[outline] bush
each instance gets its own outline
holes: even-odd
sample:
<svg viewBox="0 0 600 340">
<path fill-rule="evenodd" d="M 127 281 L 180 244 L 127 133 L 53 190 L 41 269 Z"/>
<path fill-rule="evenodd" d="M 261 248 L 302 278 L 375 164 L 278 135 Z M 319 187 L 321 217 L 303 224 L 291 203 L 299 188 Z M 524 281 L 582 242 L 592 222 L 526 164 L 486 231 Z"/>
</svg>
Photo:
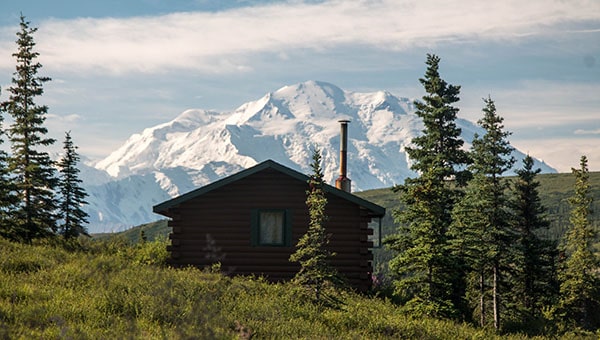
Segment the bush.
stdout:
<svg viewBox="0 0 600 340">
<path fill-rule="evenodd" d="M 151 265 L 165 265 L 168 258 L 169 254 L 167 250 L 168 241 L 165 237 L 164 239 L 157 239 L 151 242 L 142 242 L 138 244 L 135 250 L 134 255 L 134 262 L 138 264 Z"/>
</svg>

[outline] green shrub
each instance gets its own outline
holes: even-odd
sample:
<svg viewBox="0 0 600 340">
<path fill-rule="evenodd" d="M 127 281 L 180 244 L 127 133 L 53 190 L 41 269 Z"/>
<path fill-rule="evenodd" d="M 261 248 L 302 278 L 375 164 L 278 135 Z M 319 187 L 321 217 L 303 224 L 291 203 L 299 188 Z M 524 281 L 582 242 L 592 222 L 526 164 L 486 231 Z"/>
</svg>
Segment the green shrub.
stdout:
<svg viewBox="0 0 600 340">
<path fill-rule="evenodd" d="M 168 258 L 169 254 L 167 250 L 168 241 L 165 237 L 164 239 L 157 239 L 153 241 L 149 242 L 142 242 L 138 244 L 135 250 L 134 255 L 134 262 L 138 264 L 151 265 L 165 265 Z"/>
</svg>

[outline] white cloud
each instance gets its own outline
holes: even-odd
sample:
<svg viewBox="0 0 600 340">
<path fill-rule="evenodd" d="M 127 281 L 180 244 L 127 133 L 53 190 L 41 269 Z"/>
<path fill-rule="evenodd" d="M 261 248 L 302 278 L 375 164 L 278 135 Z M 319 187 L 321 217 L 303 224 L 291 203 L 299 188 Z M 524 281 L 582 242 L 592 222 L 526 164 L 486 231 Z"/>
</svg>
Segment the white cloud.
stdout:
<svg viewBox="0 0 600 340">
<path fill-rule="evenodd" d="M 476 39 L 512 39 L 534 35 L 551 35 L 560 30 L 568 31 L 564 24 L 600 20 L 600 1 L 587 1 L 533 0 L 525 2 L 518 0 L 487 2 L 477 0 L 429 1 L 402 0 L 358 1 L 333 0 L 317 4 L 308 4 L 295 1 L 286 3 L 244 8 L 212 13 L 203 12 L 177 13 L 154 17 L 57 20 L 53 19 L 40 23 L 36 38 L 42 62 L 46 67 L 77 72 L 81 70 L 119 73 L 134 72 L 161 72 L 171 68 L 192 69 L 203 72 L 245 72 L 253 69 L 245 57 L 256 53 L 267 52 L 282 56 L 290 49 L 307 48 L 318 51 L 345 44 L 364 44 L 384 49 L 399 50 L 416 46 L 430 46 L 449 40 L 466 41 Z M 13 67 L 14 61 L 8 58 L 14 49 L 14 29 L 9 36 L 3 27 L 0 44 L 0 68 Z M 577 28 L 569 27 L 570 32 L 576 32 Z"/>
<path fill-rule="evenodd" d="M 600 142 L 600 138 L 573 139 L 563 138 L 541 137 L 537 139 L 517 140 L 511 140 L 511 144 L 520 150 L 541 159 L 561 172 L 570 172 L 572 167 L 578 167 L 581 155 L 586 155 L 588 159 L 589 169 L 592 171 L 600 171 L 600 155 L 597 151 Z"/>
<path fill-rule="evenodd" d="M 80 129 L 80 125 L 81 117 L 76 114 L 62 115 L 50 114 L 45 115 L 47 119 L 45 125 L 48 130 L 48 134 L 50 138 L 53 138 L 58 142 L 49 148 L 55 151 L 59 150 L 63 145 L 64 135 L 66 131 L 72 131 Z"/>
<path fill-rule="evenodd" d="M 600 129 L 592 130 L 580 129 L 578 129 L 573 132 L 577 135 L 600 135 Z"/>
<path fill-rule="evenodd" d="M 490 97 L 496 102 L 498 113 L 502 116 L 507 127 L 513 128 L 536 127 L 545 127 L 560 126 L 566 124 L 584 124 L 597 121 L 600 116 L 600 97 L 596 94 L 600 93 L 600 83 L 579 83 L 550 80 L 529 80 L 512 84 L 513 88 L 496 88 Z M 483 104 L 479 90 L 476 97 L 472 95 L 463 100 L 464 104 L 461 108 L 461 113 L 465 118 L 476 120 L 480 118 Z M 462 93 L 474 93 L 476 89 L 463 89 Z"/>
<path fill-rule="evenodd" d="M 51 120 L 53 124 L 54 123 L 57 122 L 64 123 L 74 123 L 80 120 L 81 117 L 77 114 L 61 115 L 51 114 L 47 114 L 46 116 L 50 122 Z"/>
</svg>

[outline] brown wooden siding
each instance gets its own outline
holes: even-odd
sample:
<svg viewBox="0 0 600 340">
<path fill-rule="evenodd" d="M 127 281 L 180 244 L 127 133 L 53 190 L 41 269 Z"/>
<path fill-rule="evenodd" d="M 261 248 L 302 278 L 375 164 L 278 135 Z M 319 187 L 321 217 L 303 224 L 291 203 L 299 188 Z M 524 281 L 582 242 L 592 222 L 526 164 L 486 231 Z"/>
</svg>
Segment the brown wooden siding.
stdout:
<svg viewBox="0 0 600 340">
<path fill-rule="evenodd" d="M 202 267 L 220 260 L 222 269 L 228 274 L 253 274 L 264 275 L 274 281 L 291 279 L 299 269 L 298 264 L 289 262 L 289 256 L 294 252 L 297 241 L 306 232 L 308 224 L 308 212 L 305 204 L 307 184 L 272 169 L 266 169 L 182 203 L 169 211 L 174 217 L 168 224 L 173 228 L 169 250 L 171 254 L 170 263 L 176 266 L 193 265 Z M 329 249 L 337 253 L 330 263 L 345 277 L 351 285 L 360 290 L 365 290 L 370 287 L 373 256 L 369 248 L 373 245 L 366 239 L 371 231 L 367 226 L 369 221 L 367 214 L 358 205 L 333 195 L 328 195 L 326 231 L 331 235 Z M 292 213 L 292 234 L 291 247 L 251 246 L 251 214 L 253 209 L 289 209 Z"/>
</svg>

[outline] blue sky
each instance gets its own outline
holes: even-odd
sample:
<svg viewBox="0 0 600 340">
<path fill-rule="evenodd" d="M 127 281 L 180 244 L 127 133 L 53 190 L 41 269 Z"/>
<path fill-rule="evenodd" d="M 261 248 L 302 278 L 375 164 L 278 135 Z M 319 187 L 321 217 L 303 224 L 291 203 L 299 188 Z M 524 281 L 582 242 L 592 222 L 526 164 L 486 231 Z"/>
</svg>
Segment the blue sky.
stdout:
<svg viewBox="0 0 600 340">
<path fill-rule="evenodd" d="M 143 129 L 172 119 L 187 108 L 230 110 L 283 86 L 309 80 L 327 81 L 350 91 L 386 90 L 403 97 L 418 98 L 424 93 L 417 79 L 424 74 L 426 53 L 436 53 L 442 58 L 441 74 L 449 83 L 462 86 L 459 116 L 475 121 L 481 116 L 482 98 L 491 96 L 511 135 L 512 145 L 541 159 L 563 172 L 577 166 L 581 155 L 587 154 L 591 171 L 600 169 L 600 1 L 529 0 L 483 1 L 476 0 L 266 1 L 80 0 L 46 1 L 21 0 L 0 2 L 0 87 L 9 87 L 14 67 L 15 36 L 21 11 L 38 31 L 34 36 L 43 66 L 41 74 L 52 77 L 40 102 L 50 106 L 48 126 L 52 135 L 61 140 L 65 130 L 70 130 L 81 154 L 96 159 L 104 157 L 123 143 L 130 135 Z"/>
</svg>

